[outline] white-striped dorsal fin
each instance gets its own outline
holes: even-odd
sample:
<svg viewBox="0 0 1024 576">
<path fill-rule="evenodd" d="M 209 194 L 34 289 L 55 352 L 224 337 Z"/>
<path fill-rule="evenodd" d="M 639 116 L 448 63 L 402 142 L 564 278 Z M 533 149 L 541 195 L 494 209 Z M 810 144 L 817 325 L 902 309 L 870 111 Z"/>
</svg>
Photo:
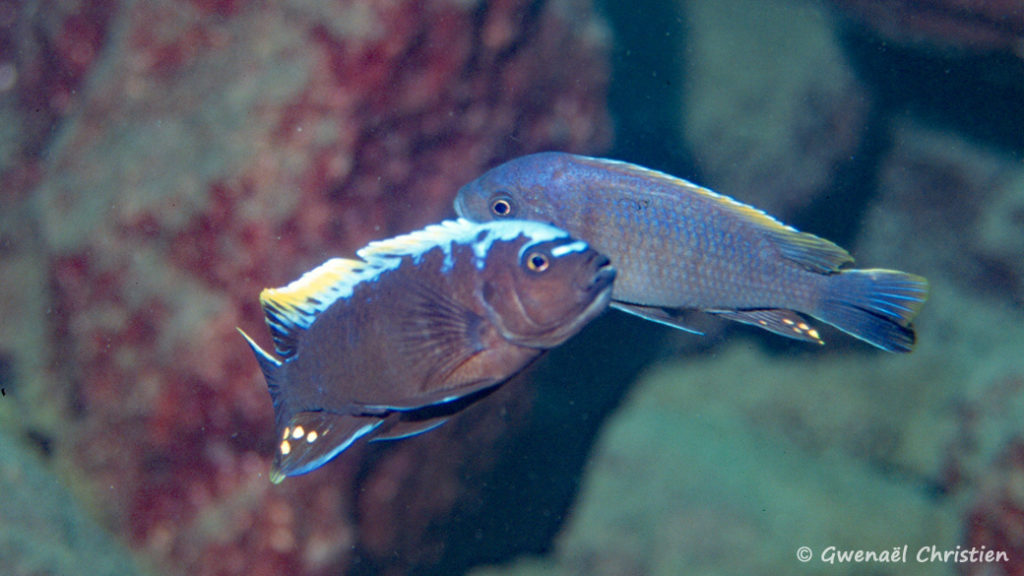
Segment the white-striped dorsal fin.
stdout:
<svg viewBox="0 0 1024 576">
<path fill-rule="evenodd" d="M 510 220 L 476 223 L 460 218 L 428 226 L 420 230 L 388 239 L 372 242 L 356 253 L 367 262 L 384 266 L 393 265 L 394 260 L 407 256 L 417 258 L 433 248 L 441 248 L 446 256 L 446 266 L 451 266 L 451 245 L 456 244 L 472 245 L 477 259 L 478 268 L 494 241 L 509 241 L 520 235 L 525 235 L 533 242 L 541 242 L 566 237 L 568 233 L 550 225 L 538 222 Z"/>
<path fill-rule="evenodd" d="M 445 269 L 452 267 L 452 247 L 454 243 L 472 245 L 477 259 L 475 266 L 482 267 L 489 248 L 495 241 L 512 239 L 524 234 L 533 242 L 547 241 L 567 236 L 566 232 L 546 224 L 516 220 L 476 223 L 461 218 L 442 222 L 411 233 L 370 243 L 356 252 L 365 261 L 337 258 L 331 259 L 284 287 L 264 289 L 259 296 L 275 345 L 275 351 L 285 360 L 295 355 L 298 336 L 312 325 L 318 316 L 339 299 L 351 296 L 356 285 L 400 264 L 402 257 L 412 257 L 414 261 L 433 248 L 440 248 L 445 252 Z"/>
<path fill-rule="evenodd" d="M 264 289 L 260 294 L 260 301 L 266 317 L 266 322 L 272 334 L 277 353 L 286 360 L 296 353 L 296 338 L 299 332 L 309 328 L 320 313 L 340 298 L 349 298 L 357 284 L 380 273 L 380 266 L 356 260 L 334 258 L 307 272 L 298 279 L 283 287 Z"/>
<path fill-rule="evenodd" d="M 633 173 L 677 187 L 706 198 L 724 210 L 736 215 L 769 235 L 775 243 L 782 256 L 816 272 L 827 273 L 835 272 L 841 267 L 854 261 L 852 256 L 844 249 L 828 240 L 809 233 L 803 232 L 781 222 L 764 211 L 684 179 L 652 169 L 622 161 L 601 158 L 579 157 L 586 160 Z"/>
<path fill-rule="evenodd" d="M 381 261 L 386 261 L 407 256 L 417 257 L 436 247 L 441 247 L 447 251 L 447 247 L 454 243 L 467 243 L 474 240 L 474 236 L 481 231 L 480 226 L 462 218 L 455 220 L 448 220 L 435 224 L 429 225 L 422 229 L 394 237 L 371 242 L 357 251 L 358 255 L 368 262 Z"/>
</svg>

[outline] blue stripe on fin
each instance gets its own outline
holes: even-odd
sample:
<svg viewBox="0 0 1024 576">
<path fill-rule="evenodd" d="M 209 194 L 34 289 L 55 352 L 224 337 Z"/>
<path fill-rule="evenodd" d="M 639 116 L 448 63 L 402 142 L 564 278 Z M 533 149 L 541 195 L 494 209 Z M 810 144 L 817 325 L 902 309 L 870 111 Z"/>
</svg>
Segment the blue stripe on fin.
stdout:
<svg viewBox="0 0 1024 576">
<path fill-rule="evenodd" d="M 697 335 L 703 336 L 703 332 L 685 326 L 683 322 L 685 314 L 685 310 L 678 310 L 614 301 L 609 305 L 613 308 L 645 319 L 650 321 Z"/>
<path fill-rule="evenodd" d="M 398 440 L 413 437 L 428 432 L 437 428 L 444 424 L 450 417 L 450 415 L 441 416 L 422 420 L 403 420 L 403 413 L 394 413 L 387 418 L 388 421 L 393 420 L 393 422 L 389 422 L 382 431 L 374 435 L 368 442 L 389 441 Z"/>
<path fill-rule="evenodd" d="M 284 427 L 279 429 L 275 459 L 270 474 L 270 480 L 277 485 L 286 477 L 304 474 L 320 467 L 351 446 L 355 441 L 376 429 L 384 421 L 380 418 L 338 414 L 325 412 L 301 412 L 291 417 Z"/>
<path fill-rule="evenodd" d="M 915 336 L 911 322 L 921 309 L 928 296 L 928 283 L 923 277 L 892 270 L 878 269 L 847 270 L 829 277 L 827 293 L 818 310 L 813 313 L 815 317 L 877 347 L 887 351 L 910 352 L 915 344 Z"/>
</svg>

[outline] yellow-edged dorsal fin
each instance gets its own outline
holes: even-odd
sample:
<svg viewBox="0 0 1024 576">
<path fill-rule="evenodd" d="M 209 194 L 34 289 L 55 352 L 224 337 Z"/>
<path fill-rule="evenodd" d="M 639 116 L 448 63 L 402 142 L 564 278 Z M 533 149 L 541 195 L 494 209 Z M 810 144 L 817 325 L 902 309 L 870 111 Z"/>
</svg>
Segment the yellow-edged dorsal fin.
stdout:
<svg viewBox="0 0 1024 576">
<path fill-rule="evenodd" d="M 284 287 L 264 289 L 260 294 L 260 301 L 266 317 L 266 322 L 272 334 L 277 354 L 286 359 L 295 354 L 295 341 L 298 331 L 308 329 L 320 313 L 340 298 L 350 297 L 356 284 L 380 273 L 381 267 L 351 259 L 334 258 L 325 262 Z"/>
<path fill-rule="evenodd" d="M 357 284 L 401 265 L 402 258 L 411 257 L 414 265 L 419 263 L 419 257 L 436 247 L 444 251 L 444 271 L 454 266 L 452 245 L 457 243 L 472 246 L 478 267 L 482 267 L 491 245 L 497 240 L 511 240 L 521 235 L 528 237 L 532 242 L 548 241 L 567 236 L 567 232 L 543 223 L 512 220 L 482 223 L 474 223 L 464 219 L 441 222 L 418 231 L 388 239 L 372 242 L 356 252 L 365 261 L 337 258 L 331 259 L 284 287 L 264 289 L 260 295 L 260 300 L 279 355 L 286 360 L 296 354 L 296 339 L 302 331 L 308 329 L 320 314 L 338 300 L 351 296 Z"/>
<path fill-rule="evenodd" d="M 652 169 L 621 161 L 598 158 L 580 157 L 587 161 L 604 165 L 627 173 L 631 172 L 648 179 L 655 180 L 684 192 L 698 195 L 709 200 L 722 209 L 737 216 L 766 233 L 771 237 L 782 256 L 816 272 L 827 273 L 836 271 L 842 266 L 853 262 L 853 258 L 847 251 L 830 241 L 808 233 L 802 232 L 783 223 L 761 210 L 683 179 Z"/>
</svg>

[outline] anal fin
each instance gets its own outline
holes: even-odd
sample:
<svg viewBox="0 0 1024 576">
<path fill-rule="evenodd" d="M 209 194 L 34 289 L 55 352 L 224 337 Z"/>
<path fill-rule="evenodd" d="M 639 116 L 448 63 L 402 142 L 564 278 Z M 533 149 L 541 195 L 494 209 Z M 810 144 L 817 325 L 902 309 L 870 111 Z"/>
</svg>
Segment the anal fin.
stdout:
<svg viewBox="0 0 1024 576">
<path fill-rule="evenodd" d="M 799 340 L 824 344 L 817 330 L 796 312 L 785 309 L 756 309 L 754 310 L 707 310 L 706 312 L 734 321 L 758 327 L 783 336 Z"/>
<path fill-rule="evenodd" d="M 270 474 L 270 480 L 277 485 L 286 477 L 304 474 L 318 468 L 352 445 L 358 439 L 370 433 L 384 422 L 380 417 L 339 414 L 324 411 L 296 413 L 279 431 L 275 459 Z"/>
<path fill-rule="evenodd" d="M 683 325 L 681 317 L 682 311 L 673 309 L 641 305 L 617 301 L 613 301 L 611 307 L 622 311 L 645 319 L 650 321 L 698 335 L 704 335 L 699 331 Z"/>
</svg>

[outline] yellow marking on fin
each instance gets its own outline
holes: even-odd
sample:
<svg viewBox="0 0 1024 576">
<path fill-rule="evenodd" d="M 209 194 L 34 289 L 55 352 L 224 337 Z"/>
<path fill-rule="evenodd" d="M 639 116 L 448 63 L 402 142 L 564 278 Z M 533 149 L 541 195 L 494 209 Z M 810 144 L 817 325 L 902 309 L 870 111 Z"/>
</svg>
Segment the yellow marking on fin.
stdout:
<svg viewBox="0 0 1024 576">
<path fill-rule="evenodd" d="M 794 325 L 794 321 L 788 318 L 783 318 L 782 320 L 784 324 L 791 326 Z"/>
<path fill-rule="evenodd" d="M 621 161 L 608 159 L 582 157 L 599 163 L 617 166 L 624 170 L 639 173 L 649 178 L 662 181 L 674 186 L 681 187 L 713 201 L 721 206 L 745 217 L 754 223 L 773 230 L 803 234 L 797 230 L 781 222 L 759 209 L 684 179 L 660 171 Z"/>
<path fill-rule="evenodd" d="M 811 329 L 806 333 L 810 336 L 816 340 L 821 344 L 824 344 L 824 341 L 820 339 L 819 332 L 815 329 Z"/>
<path fill-rule="evenodd" d="M 296 426 L 292 434 L 292 438 L 294 439 L 298 439 L 305 435 L 305 432 L 302 426 Z"/>
<path fill-rule="evenodd" d="M 283 432 L 282 439 L 286 439 L 289 437 L 290 433 L 290 427 L 286 427 Z"/>
<path fill-rule="evenodd" d="M 281 310 L 293 310 L 303 308 L 311 299 L 326 300 L 336 291 L 349 292 L 352 286 L 363 279 L 363 274 L 372 267 L 365 262 L 340 258 L 333 258 L 304 274 L 298 279 L 283 287 L 264 289 L 260 294 L 261 304 L 271 303 Z"/>
<path fill-rule="evenodd" d="M 614 167 L 626 172 L 630 172 L 680 188 L 711 201 L 719 207 L 764 230 L 783 246 L 783 252 L 793 259 L 816 269 L 835 270 L 842 266 L 853 262 L 853 258 L 847 251 L 830 241 L 808 233 L 802 232 L 781 222 L 764 211 L 689 181 L 655 170 L 621 161 L 598 158 L 591 158 L 583 156 L 583 160 Z"/>
<path fill-rule="evenodd" d="M 307 443 L 313 443 L 318 437 L 318 435 L 316 431 L 311 431 L 307 434 L 306 439 Z"/>
<path fill-rule="evenodd" d="M 288 455 L 291 450 L 291 446 L 288 440 L 283 440 L 280 444 L 280 453 L 283 455 Z"/>
</svg>

